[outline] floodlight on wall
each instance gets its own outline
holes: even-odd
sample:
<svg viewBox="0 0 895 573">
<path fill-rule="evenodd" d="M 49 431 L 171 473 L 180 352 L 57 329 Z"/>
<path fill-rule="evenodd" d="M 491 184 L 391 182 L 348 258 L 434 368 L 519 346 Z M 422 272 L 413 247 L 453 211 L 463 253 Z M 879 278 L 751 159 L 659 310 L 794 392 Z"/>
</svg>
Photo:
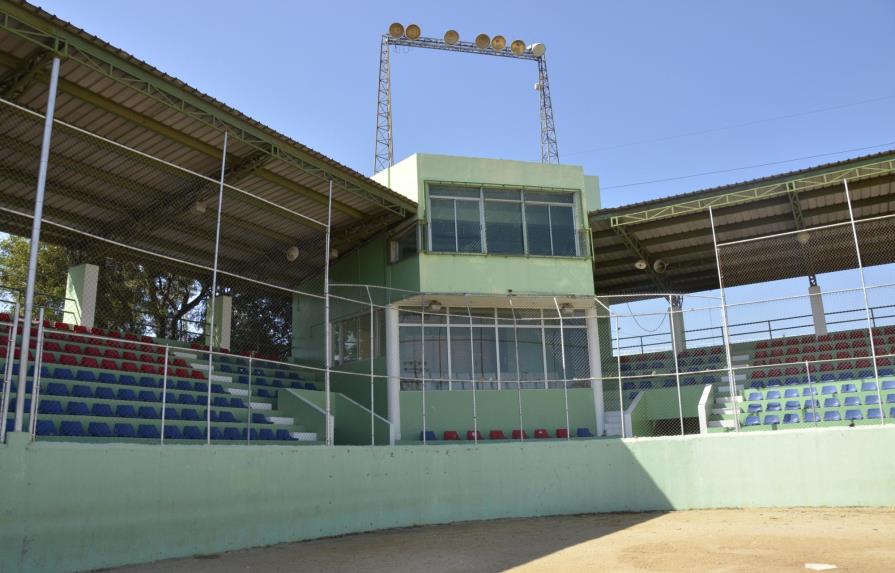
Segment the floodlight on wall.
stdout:
<svg viewBox="0 0 895 573">
<path fill-rule="evenodd" d="M 427 312 L 439 313 L 443 309 L 443 305 L 439 301 L 435 300 L 431 300 L 426 307 Z"/>
<path fill-rule="evenodd" d="M 810 241 L 811 235 L 806 231 L 802 231 L 795 236 L 799 244 L 806 245 Z"/>
<path fill-rule="evenodd" d="M 634 264 L 635 268 L 638 270 L 646 270 L 649 266 L 647 261 L 643 259 L 638 259 Z"/>
<path fill-rule="evenodd" d="M 653 271 L 658 274 L 664 273 L 667 269 L 667 263 L 661 259 L 657 259 L 653 264 Z"/>
<path fill-rule="evenodd" d="M 388 31 L 389 35 L 393 38 L 399 38 L 403 36 L 405 32 L 404 27 L 402 24 L 395 22 L 390 25 Z"/>
<path fill-rule="evenodd" d="M 419 26 L 415 24 L 411 24 L 406 27 L 405 32 L 406 37 L 411 40 L 415 40 L 419 38 L 421 34 L 421 30 Z"/>
<path fill-rule="evenodd" d="M 288 262 L 294 262 L 298 257 L 300 253 L 300 250 L 298 246 L 292 246 L 285 250 L 285 256 Z"/>
<path fill-rule="evenodd" d="M 575 308 L 569 303 L 563 303 L 560 307 L 560 311 L 563 316 L 569 317 L 573 316 Z"/>
<path fill-rule="evenodd" d="M 338 258 L 340 253 L 339 254 L 339 250 L 336 248 L 331 248 L 330 251 L 330 260 L 333 260 Z"/>
<path fill-rule="evenodd" d="M 205 213 L 207 209 L 205 202 L 200 200 L 195 202 L 190 208 L 191 212 L 196 215 L 201 215 Z"/>
<path fill-rule="evenodd" d="M 475 43 L 476 47 L 482 50 L 487 49 L 490 45 L 491 41 L 489 36 L 483 33 L 478 35 L 477 35 L 475 39 Z"/>
<path fill-rule="evenodd" d="M 542 43 L 534 43 L 528 46 L 527 45 L 527 50 L 534 56 L 539 58 L 545 54 L 546 50 L 546 46 Z"/>
<path fill-rule="evenodd" d="M 492 50 L 498 51 L 502 51 L 506 46 L 506 38 L 501 35 L 497 35 L 492 38 L 490 46 Z"/>
<path fill-rule="evenodd" d="M 449 29 L 444 35 L 443 39 L 446 45 L 455 45 L 459 40 L 459 33 L 453 29 Z"/>
<path fill-rule="evenodd" d="M 510 49 L 514 54 L 519 55 L 524 54 L 526 48 L 525 43 L 521 40 L 517 40 L 512 41 L 510 45 Z"/>
</svg>

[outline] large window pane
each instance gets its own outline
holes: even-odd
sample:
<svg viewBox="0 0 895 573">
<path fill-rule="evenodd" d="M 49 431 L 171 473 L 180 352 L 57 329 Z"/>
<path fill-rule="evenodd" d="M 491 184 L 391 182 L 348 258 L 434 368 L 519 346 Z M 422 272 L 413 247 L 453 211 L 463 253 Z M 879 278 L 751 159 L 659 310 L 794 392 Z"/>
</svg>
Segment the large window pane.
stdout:
<svg viewBox="0 0 895 573">
<path fill-rule="evenodd" d="M 447 199 L 430 199 L 430 206 L 431 238 L 432 242 L 431 249 L 437 252 L 453 252 L 457 251 L 454 209 L 454 201 Z"/>
<path fill-rule="evenodd" d="M 485 220 L 488 248 L 488 253 L 524 254 L 522 215 L 522 203 L 485 201 Z"/>
<path fill-rule="evenodd" d="M 519 328 L 517 332 L 519 351 L 520 379 L 525 380 L 544 380 L 543 352 L 540 328 Z"/>
<path fill-rule="evenodd" d="M 516 343 L 514 329 L 510 327 L 500 327 L 498 331 L 499 363 L 500 375 L 501 381 L 514 381 L 518 379 L 518 374 L 516 366 Z"/>
<path fill-rule="evenodd" d="M 576 249 L 576 243 L 574 217 L 573 209 L 569 207 L 550 206 L 550 212 L 553 252 L 553 256 L 574 256 L 577 254 Z"/>
<path fill-rule="evenodd" d="M 426 379 L 436 381 L 433 385 L 429 385 L 426 387 L 447 388 L 447 381 L 449 377 L 447 353 L 447 327 L 436 327 L 426 326 L 425 331 L 424 354 L 425 366 L 424 370 Z"/>
<path fill-rule="evenodd" d="M 418 326 L 402 326 L 399 330 L 399 349 L 401 378 L 417 380 L 422 377 L 422 361 L 421 328 Z"/>
<path fill-rule="evenodd" d="M 456 201 L 457 231 L 458 252 L 482 252 L 481 226 L 479 202 L 475 201 L 462 201 Z"/>
<path fill-rule="evenodd" d="M 572 329 L 564 328 L 565 338 L 565 345 L 566 367 L 567 379 L 586 379 L 590 377 L 589 360 L 587 345 L 587 330 L 576 328 Z"/>
<path fill-rule="evenodd" d="M 549 207 L 545 206 L 527 204 L 525 208 L 525 212 L 528 242 L 528 250 L 529 254 L 540 255 L 551 255 L 552 251 L 550 241 Z"/>
<path fill-rule="evenodd" d="M 475 378 L 479 380 L 492 381 L 497 379 L 497 370 L 495 330 L 494 327 L 480 328 L 473 328 L 474 344 L 474 358 Z"/>
<path fill-rule="evenodd" d="M 555 381 L 563 379 L 562 348 L 559 328 L 546 328 L 544 334 L 547 371 L 547 379 Z"/>
<path fill-rule="evenodd" d="M 470 337 L 471 333 L 469 328 L 458 328 L 452 327 L 450 330 L 452 380 L 457 381 L 467 381 L 472 380 L 472 373 L 471 344 Z"/>
</svg>

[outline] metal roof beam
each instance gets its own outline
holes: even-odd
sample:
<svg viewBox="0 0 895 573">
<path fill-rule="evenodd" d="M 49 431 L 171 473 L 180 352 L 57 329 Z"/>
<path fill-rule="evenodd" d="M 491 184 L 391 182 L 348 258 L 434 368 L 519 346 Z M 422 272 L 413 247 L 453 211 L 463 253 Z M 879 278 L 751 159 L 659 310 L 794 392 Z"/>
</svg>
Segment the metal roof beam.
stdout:
<svg viewBox="0 0 895 573">
<path fill-rule="evenodd" d="M 14 100 L 27 90 L 37 80 L 39 75 L 47 72 L 46 67 L 52 60 L 52 52 L 38 47 L 27 59 L 22 60 L 10 71 L 0 79 L 0 97 L 10 100 Z"/>
</svg>

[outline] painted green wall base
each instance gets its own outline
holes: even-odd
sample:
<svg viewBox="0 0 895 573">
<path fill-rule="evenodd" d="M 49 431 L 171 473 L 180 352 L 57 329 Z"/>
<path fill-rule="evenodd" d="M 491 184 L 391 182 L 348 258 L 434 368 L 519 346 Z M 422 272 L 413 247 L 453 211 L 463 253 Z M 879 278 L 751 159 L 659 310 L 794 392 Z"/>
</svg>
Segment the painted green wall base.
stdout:
<svg viewBox="0 0 895 573">
<path fill-rule="evenodd" d="M 467 445 L 442 445 L 397 447 L 169 446 L 28 443 L 25 435 L 11 433 L 8 444 L 0 447 L 0 475 L 4 481 L 0 501 L 0 560 L 4 571 L 74 571 L 384 528 L 482 519 L 576 513 L 752 506 L 895 506 L 895 456 L 890 455 L 895 427 L 855 428 L 622 440 L 613 439 Z"/>
</svg>

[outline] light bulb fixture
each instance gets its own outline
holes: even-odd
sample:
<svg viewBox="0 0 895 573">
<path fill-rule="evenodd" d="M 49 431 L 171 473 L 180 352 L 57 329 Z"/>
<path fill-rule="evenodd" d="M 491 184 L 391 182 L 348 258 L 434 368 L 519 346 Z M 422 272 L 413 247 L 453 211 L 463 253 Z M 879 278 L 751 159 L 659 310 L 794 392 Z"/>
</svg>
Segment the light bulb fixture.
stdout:
<svg viewBox="0 0 895 573">
<path fill-rule="evenodd" d="M 300 250 L 298 246 L 292 246 L 285 250 L 285 255 L 286 259 L 290 262 L 294 262 L 298 257 L 300 253 Z"/>
<path fill-rule="evenodd" d="M 796 238 L 799 244 L 805 245 L 809 242 L 811 237 L 809 232 L 805 231 L 797 233 Z"/>
<path fill-rule="evenodd" d="M 569 317 L 574 314 L 574 307 L 569 303 L 564 303 L 560 305 L 560 311 L 563 316 Z"/>
<path fill-rule="evenodd" d="M 443 305 L 439 301 L 435 300 L 431 300 L 428 304 L 426 308 L 427 311 L 436 313 L 441 311 L 443 309 Z"/>
<path fill-rule="evenodd" d="M 194 203 L 190 208 L 191 212 L 197 215 L 201 215 L 205 213 L 207 209 L 207 207 L 204 201 L 199 200 Z"/>
<path fill-rule="evenodd" d="M 647 261 L 643 259 L 638 259 L 634 264 L 635 268 L 638 270 L 646 270 L 648 267 L 648 263 Z"/>
</svg>

